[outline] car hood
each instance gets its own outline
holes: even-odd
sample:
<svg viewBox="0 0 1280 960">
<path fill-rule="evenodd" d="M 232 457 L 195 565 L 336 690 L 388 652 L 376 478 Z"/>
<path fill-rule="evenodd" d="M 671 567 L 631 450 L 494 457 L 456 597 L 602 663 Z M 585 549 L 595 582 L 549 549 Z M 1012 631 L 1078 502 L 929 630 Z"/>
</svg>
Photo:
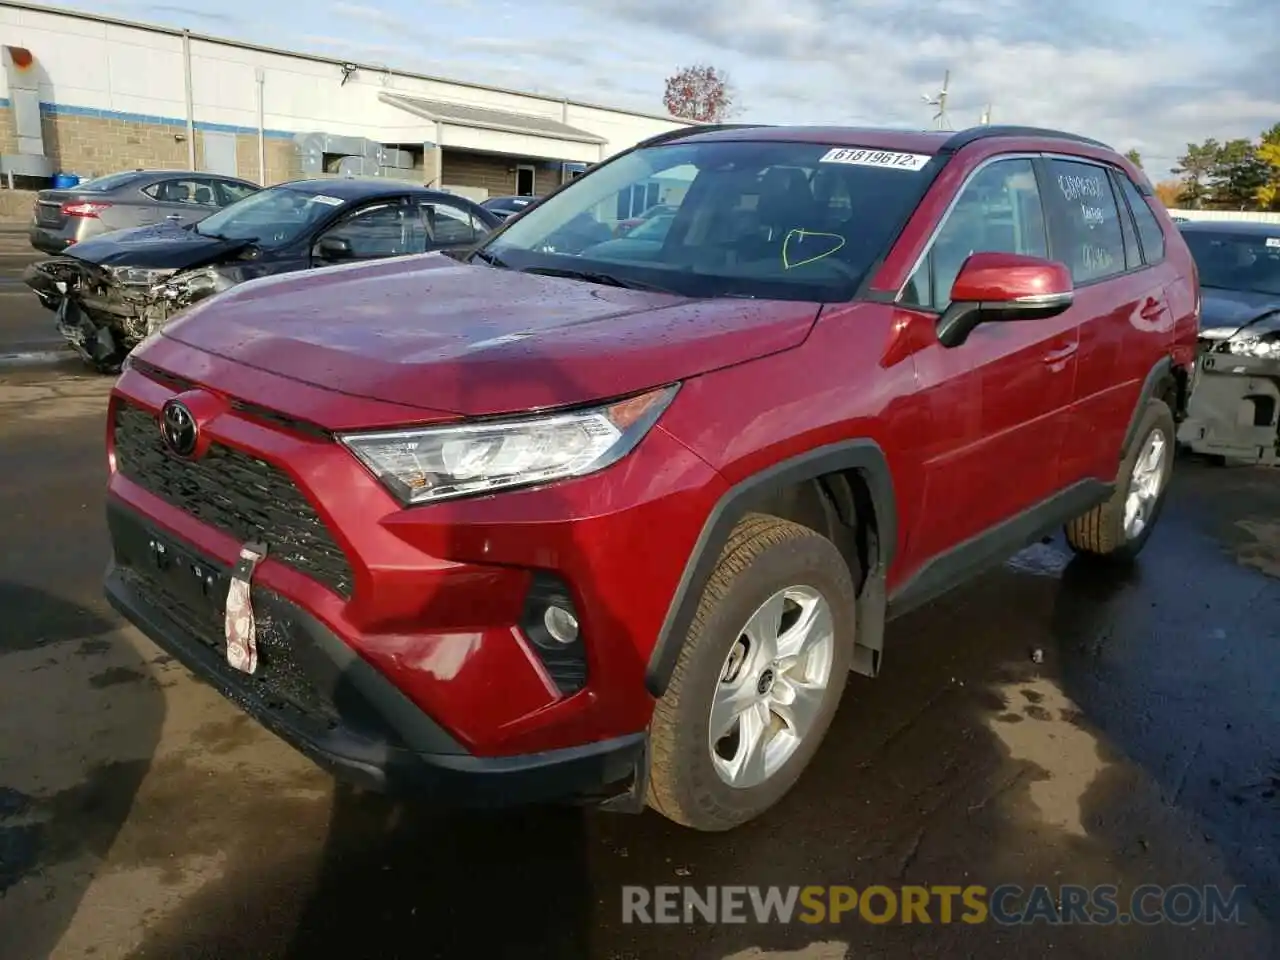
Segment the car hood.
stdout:
<svg viewBox="0 0 1280 960">
<path fill-rule="evenodd" d="M 470 416 L 524 411 L 609 398 L 682 379 L 793 347 L 803 341 L 820 311 L 819 304 L 741 299 L 699 300 L 461 263 L 437 253 L 252 280 L 195 305 L 164 329 L 163 337 L 248 366 L 333 391 L 424 409 Z"/>
<path fill-rule="evenodd" d="M 1200 336 L 1205 339 L 1214 340 L 1227 339 L 1244 324 L 1273 311 L 1280 311 L 1280 296 L 1260 292 L 1231 290 L 1202 287 L 1201 326 Z"/>
<path fill-rule="evenodd" d="M 165 223 L 115 231 L 77 243 L 66 249 L 64 255 L 92 264 L 105 267 L 126 266 L 155 269 L 185 269 L 206 264 L 236 253 L 250 245 L 244 241 L 224 241 L 202 235 L 173 223 Z"/>
</svg>

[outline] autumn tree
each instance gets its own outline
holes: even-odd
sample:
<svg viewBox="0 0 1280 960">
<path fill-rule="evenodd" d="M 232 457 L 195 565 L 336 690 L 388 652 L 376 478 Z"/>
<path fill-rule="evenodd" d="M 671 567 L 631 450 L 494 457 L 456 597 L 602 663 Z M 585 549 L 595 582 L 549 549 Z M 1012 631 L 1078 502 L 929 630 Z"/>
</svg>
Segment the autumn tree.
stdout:
<svg viewBox="0 0 1280 960">
<path fill-rule="evenodd" d="M 1142 162 L 1140 153 L 1135 147 L 1125 153 L 1126 158 L 1135 166 L 1142 169 Z"/>
<path fill-rule="evenodd" d="M 726 74 L 711 65 L 694 65 L 683 68 L 666 80 L 664 103 L 670 115 L 683 119 L 698 122 L 720 122 L 727 118 L 736 105 L 736 95 Z"/>
<path fill-rule="evenodd" d="M 1208 180 L 1214 169 L 1222 147 L 1216 139 L 1211 138 L 1200 144 L 1188 143 L 1186 152 L 1178 159 L 1178 166 L 1171 171 L 1181 179 L 1181 201 L 1194 209 L 1198 209 L 1203 203 L 1209 193 Z"/>
<path fill-rule="evenodd" d="M 1250 140 L 1241 138 L 1226 142 L 1222 146 L 1211 174 L 1212 191 L 1211 200 L 1214 206 L 1230 210 L 1243 210 L 1251 208 L 1256 204 L 1257 192 L 1268 182 L 1268 165 L 1258 157 L 1258 147 Z"/>
<path fill-rule="evenodd" d="M 1265 180 L 1256 192 L 1256 201 L 1263 210 L 1273 210 L 1280 211 L 1280 121 L 1262 135 L 1257 151 L 1257 157 L 1264 166 Z"/>
<path fill-rule="evenodd" d="M 1183 190 L 1183 184 L 1177 180 L 1166 180 L 1155 184 L 1154 189 L 1157 197 L 1166 208 L 1172 209 L 1177 208 L 1181 201 Z"/>
</svg>

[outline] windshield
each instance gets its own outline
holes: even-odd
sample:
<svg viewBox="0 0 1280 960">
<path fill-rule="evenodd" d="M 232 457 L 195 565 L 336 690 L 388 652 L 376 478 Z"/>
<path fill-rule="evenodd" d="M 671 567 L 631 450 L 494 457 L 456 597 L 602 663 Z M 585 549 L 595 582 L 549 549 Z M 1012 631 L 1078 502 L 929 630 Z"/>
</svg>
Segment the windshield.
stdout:
<svg viewBox="0 0 1280 960">
<path fill-rule="evenodd" d="M 1280 226 L 1276 227 L 1275 236 L 1239 234 L 1213 231 L 1184 231 L 1183 235 L 1198 267 L 1202 287 L 1254 292 L 1280 296 Z"/>
<path fill-rule="evenodd" d="M 144 179 L 143 175 L 133 171 L 111 174 L 81 182 L 75 186 L 75 190 L 82 192 L 107 192 L 126 185 L 133 181 Z"/>
<path fill-rule="evenodd" d="M 883 253 L 919 200 L 929 176 L 919 169 L 928 158 L 807 143 L 716 141 L 662 145 L 636 150 L 591 171 L 526 213 L 483 248 L 481 259 L 517 270 L 605 275 L 625 285 L 650 286 L 690 297 L 743 296 L 794 300 L 833 301 L 850 300 L 867 271 Z M 643 220 L 646 210 L 658 215 Z"/>
<path fill-rule="evenodd" d="M 302 189 L 288 185 L 279 185 L 258 191 L 199 221 L 193 228 L 198 234 L 229 240 L 251 241 L 268 248 L 282 246 L 294 240 L 308 228 L 331 213 L 345 202 L 313 189 Z"/>
</svg>

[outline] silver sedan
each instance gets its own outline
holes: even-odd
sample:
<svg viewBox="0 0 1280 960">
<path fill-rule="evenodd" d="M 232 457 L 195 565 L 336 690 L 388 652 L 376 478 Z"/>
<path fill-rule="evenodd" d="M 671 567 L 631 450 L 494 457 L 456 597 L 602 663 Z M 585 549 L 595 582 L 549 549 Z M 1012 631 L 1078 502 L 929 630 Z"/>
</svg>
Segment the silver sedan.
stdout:
<svg viewBox="0 0 1280 960">
<path fill-rule="evenodd" d="M 30 243 L 35 249 L 52 254 L 60 253 L 72 244 L 115 230 L 148 225 L 168 220 L 182 224 L 193 223 L 259 190 L 259 185 L 242 179 L 206 173 L 136 170 L 111 174 L 84 182 L 72 188 L 43 190 L 37 194 L 29 230 Z"/>
</svg>

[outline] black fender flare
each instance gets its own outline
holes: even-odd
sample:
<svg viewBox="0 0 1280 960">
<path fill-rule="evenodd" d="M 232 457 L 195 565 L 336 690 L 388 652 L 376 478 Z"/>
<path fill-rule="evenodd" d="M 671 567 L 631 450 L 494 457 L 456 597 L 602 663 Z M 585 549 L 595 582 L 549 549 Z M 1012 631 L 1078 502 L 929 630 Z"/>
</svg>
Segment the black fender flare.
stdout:
<svg viewBox="0 0 1280 960">
<path fill-rule="evenodd" d="M 1172 359 L 1168 356 L 1163 356 L 1153 366 L 1146 376 L 1139 395 L 1136 401 L 1120 452 L 1118 463 L 1122 463 L 1136 440 L 1136 433 L 1148 402 L 1161 396 L 1161 386 L 1167 381 L 1175 382 Z M 1170 410 L 1177 419 L 1178 410 Z"/>
<path fill-rule="evenodd" d="M 878 533 L 864 594 L 875 584 L 882 598 L 884 574 L 893 558 L 897 540 L 898 518 L 891 473 L 882 449 L 875 441 L 861 438 L 827 445 L 779 462 L 736 483 L 720 497 L 706 519 L 677 586 L 649 660 L 645 678 L 646 689 L 655 697 L 661 697 L 665 692 L 707 582 L 735 525 L 752 507 L 780 489 L 836 472 L 857 471 L 864 477 L 869 488 Z"/>
</svg>

